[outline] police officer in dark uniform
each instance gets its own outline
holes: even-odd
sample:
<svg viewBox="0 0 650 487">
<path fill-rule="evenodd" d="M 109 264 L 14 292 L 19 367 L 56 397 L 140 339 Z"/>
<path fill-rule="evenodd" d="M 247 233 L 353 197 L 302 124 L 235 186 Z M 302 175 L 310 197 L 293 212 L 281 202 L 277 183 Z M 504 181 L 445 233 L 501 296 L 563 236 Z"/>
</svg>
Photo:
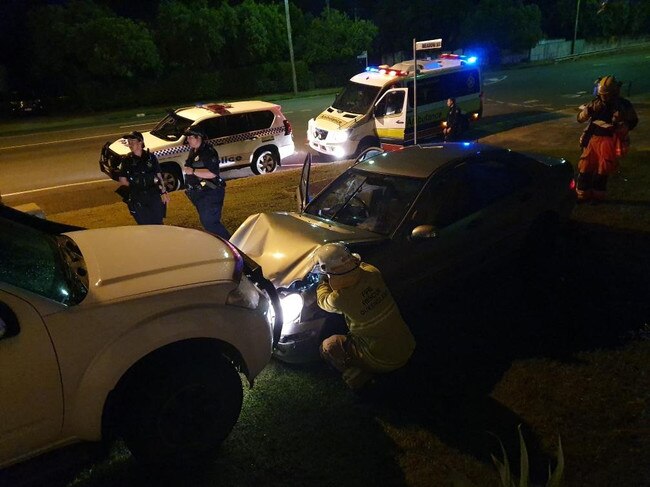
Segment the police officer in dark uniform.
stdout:
<svg viewBox="0 0 650 487">
<path fill-rule="evenodd" d="M 119 181 L 121 185 L 117 192 L 122 195 L 131 213 L 138 224 L 162 224 L 166 213 L 166 205 L 169 201 L 169 196 L 164 188 L 160 165 L 155 155 L 144 149 L 144 137 L 139 131 L 134 131 L 121 137 L 127 141 L 131 153 L 123 160 L 120 170 Z"/>
<path fill-rule="evenodd" d="M 220 221 L 225 194 L 226 183 L 219 175 L 219 157 L 215 148 L 209 143 L 205 134 L 200 127 L 191 127 L 184 132 L 191 149 L 184 167 L 186 190 L 186 194 L 198 211 L 200 220 L 205 229 L 226 239 L 230 239 L 230 234 Z"/>
<path fill-rule="evenodd" d="M 446 119 L 446 125 L 443 131 L 445 141 L 453 141 L 459 138 L 463 130 L 463 116 L 460 109 L 457 104 L 455 98 L 447 98 L 448 113 Z"/>
</svg>

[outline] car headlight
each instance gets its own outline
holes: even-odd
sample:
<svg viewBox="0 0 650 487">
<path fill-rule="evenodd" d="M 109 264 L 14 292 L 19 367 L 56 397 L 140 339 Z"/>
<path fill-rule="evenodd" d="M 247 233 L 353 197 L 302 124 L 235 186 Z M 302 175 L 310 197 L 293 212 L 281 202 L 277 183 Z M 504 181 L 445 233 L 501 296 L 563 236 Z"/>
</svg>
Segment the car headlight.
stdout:
<svg viewBox="0 0 650 487">
<path fill-rule="evenodd" d="M 285 296 L 280 297 L 280 301 L 283 315 L 283 324 L 286 325 L 297 321 L 300 317 L 304 303 L 301 294 L 292 293 Z"/>
<path fill-rule="evenodd" d="M 329 135 L 329 142 L 336 143 L 343 143 L 347 141 L 349 137 L 349 132 L 348 130 L 344 130 L 342 131 L 330 131 L 328 135 Z"/>
<path fill-rule="evenodd" d="M 334 156 L 339 159 L 344 157 L 346 155 L 345 152 L 344 148 L 340 146 L 334 148 L 333 153 Z"/>
</svg>

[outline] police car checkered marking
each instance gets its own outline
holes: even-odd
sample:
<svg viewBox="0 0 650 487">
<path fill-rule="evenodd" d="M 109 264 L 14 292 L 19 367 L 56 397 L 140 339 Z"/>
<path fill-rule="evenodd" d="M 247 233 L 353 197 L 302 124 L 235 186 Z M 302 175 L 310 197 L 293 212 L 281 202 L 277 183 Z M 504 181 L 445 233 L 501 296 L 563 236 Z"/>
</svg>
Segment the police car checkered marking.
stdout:
<svg viewBox="0 0 650 487">
<path fill-rule="evenodd" d="M 237 134 L 232 136 L 224 137 L 210 140 L 209 143 L 216 147 L 236 142 L 240 142 L 251 139 L 255 137 L 259 138 L 267 136 L 284 135 L 285 131 L 285 127 L 271 127 L 271 128 Z M 182 145 L 163 149 L 152 152 L 156 157 L 163 158 L 185 153 L 189 153 L 190 149 L 189 145 L 184 144 Z"/>
<path fill-rule="evenodd" d="M 159 150 L 152 153 L 157 157 L 166 157 L 191 151 L 189 145 L 180 145 L 182 146 L 173 147 Z"/>
</svg>

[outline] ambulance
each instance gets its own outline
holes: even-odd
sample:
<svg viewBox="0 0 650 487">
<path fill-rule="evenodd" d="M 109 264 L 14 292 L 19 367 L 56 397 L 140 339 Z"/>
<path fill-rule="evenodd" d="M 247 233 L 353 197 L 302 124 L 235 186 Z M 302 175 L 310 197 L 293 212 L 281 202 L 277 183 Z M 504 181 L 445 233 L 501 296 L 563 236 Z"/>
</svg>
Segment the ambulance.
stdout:
<svg viewBox="0 0 650 487">
<path fill-rule="evenodd" d="M 448 109 L 446 103 L 448 98 L 454 98 L 468 122 L 480 119 L 483 112 L 481 73 L 476 58 L 444 53 L 433 59 L 417 60 L 417 76 L 414 89 L 414 61 L 406 61 L 390 66 L 368 67 L 365 71 L 352 77 L 330 106 L 314 119 L 309 120 L 307 133 L 310 147 L 318 152 L 338 158 L 348 158 L 360 153 L 367 147 L 380 146 L 387 151 L 414 143 L 413 114 L 417 112 L 417 143 L 442 133 Z M 414 91 L 416 92 L 417 106 L 415 111 L 413 105 Z"/>
</svg>

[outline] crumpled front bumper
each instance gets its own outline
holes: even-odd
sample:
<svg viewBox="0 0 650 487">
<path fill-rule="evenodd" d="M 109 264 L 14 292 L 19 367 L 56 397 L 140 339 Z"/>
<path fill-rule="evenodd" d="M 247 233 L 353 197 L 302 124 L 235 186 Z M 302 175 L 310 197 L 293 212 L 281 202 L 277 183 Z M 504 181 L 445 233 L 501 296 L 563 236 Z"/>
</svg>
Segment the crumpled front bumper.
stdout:
<svg viewBox="0 0 650 487">
<path fill-rule="evenodd" d="M 281 337 L 274 350 L 273 356 L 279 360 L 288 363 L 304 363 L 316 361 L 320 358 L 319 351 L 323 330 L 325 326 L 326 316 L 309 321 L 302 322 L 299 329 L 294 333 L 281 336 Z"/>
</svg>

